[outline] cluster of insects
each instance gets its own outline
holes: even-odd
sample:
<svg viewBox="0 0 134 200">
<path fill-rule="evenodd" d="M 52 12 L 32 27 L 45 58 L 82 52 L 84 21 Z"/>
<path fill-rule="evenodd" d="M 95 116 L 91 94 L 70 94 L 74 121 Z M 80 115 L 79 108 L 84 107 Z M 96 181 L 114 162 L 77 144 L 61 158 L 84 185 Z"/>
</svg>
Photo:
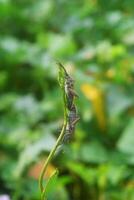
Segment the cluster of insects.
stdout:
<svg viewBox="0 0 134 200">
<path fill-rule="evenodd" d="M 78 97 L 78 96 L 74 90 L 74 81 L 68 74 L 65 69 L 62 65 L 61 63 L 60 65 L 64 70 L 65 77 L 63 78 L 65 78 L 64 87 L 66 97 L 66 101 L 68 113 L 67 120 L 67 125 L 63 140 L 63 143 L 68 143 L 73 136 L 74 135 L 75 127 L 75 126 L 79 119 L 77 112 L 77 110 L 75 104 L 74 99 Z"/>
</svg>

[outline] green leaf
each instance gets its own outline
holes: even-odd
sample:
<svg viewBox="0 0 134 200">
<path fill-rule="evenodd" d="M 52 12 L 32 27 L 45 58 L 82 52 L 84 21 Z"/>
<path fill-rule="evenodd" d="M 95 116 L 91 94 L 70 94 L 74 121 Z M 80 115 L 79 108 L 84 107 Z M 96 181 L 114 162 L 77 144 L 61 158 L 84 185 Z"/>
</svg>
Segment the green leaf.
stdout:
<svg viewBox="0 0 134 200">
<path fill-rule="evenodd" d="M 71 55 L 75 52 L 76 48 L 76 44 L 75 44 L 73 39 L 70 35 L 66 34 L 67 35 L 59 34 L 55 34 L 50 32 L 50 33 L 44 35 L 44 40 L 42 37 L 41 39 L 45 41 L 45 47 L 49 50 L 47 51 L 51 53 L 50 54 L 58 57 L 61 56 L 67 56 Z"/>
<path fill-rule="evenodd" d="M 117 144 L 117 146 L 119 149 L 121 151 L 128 154 L 132 154 L 134 157 L 134 119 L 132 119 L 129 123 L 125 130 L 124 131 L 122 135 Z"/>
<path fill-rule="evenodd" d="M 67 167 L 77 175 L 81 178 L 88 184 L 90 185 L 95 183 L 97 176 L 97 170 L 89 167 L 84 166 L 82 163 L 75 162 L 71 162 L 67 164 Z"/>
<path fill-rule="evenodd" d="M 30 165 L 31 163 L 35 161 L 42 151 L 50 151 L 54 144 L 55 144 L 55 140 L 53 136 L 49 133 L 47 134 L 45 134 L 45 136 L 36 142 L 29 145 L 20 153 L 18 164 L 17 163 L 16 170 L 14 172 L 14 176 L 17 177 L 21 176 L 23 171 L 24 171 L 26 167 Z"/>
<path fill-rule="evenodd" d="M 102 145 L 101 143 L 97 142 L 90 142 L 92 143 L 87 143 L 80 148 L 79 155 L 79 159 L 85 162 L 98 163 L 102 163 L 108 160 L 108 154 L 106 150 Z"/>
</svg>

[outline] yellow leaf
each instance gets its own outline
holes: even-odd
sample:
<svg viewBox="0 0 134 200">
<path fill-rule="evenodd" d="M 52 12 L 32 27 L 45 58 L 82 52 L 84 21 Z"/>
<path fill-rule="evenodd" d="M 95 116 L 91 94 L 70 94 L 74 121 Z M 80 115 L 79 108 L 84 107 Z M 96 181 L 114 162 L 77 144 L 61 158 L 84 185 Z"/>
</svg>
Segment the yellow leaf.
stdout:
<svg viewBox="0 0 134 200">
<path fill-rule="evenodd" d="M 101 90 L 95 86 L 87 84 L 83 84 L 81 87 L 81 89 L 86 98 L 91 101 L 95 115 L 99 126 L 102 131 L 104 131 L 106 127 L 106 118 L 105 114 L 104 101 L 104 97 Z"/>
</svg>

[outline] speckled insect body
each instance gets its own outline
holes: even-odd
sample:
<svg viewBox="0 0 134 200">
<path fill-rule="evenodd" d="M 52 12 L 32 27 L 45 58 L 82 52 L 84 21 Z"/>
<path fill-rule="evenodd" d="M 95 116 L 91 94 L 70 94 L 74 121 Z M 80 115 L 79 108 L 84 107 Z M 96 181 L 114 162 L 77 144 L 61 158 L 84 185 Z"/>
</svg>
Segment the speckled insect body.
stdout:
<svg viewBox="0 0 134 200">
<path fill-rule="evenodd" d="M 74 134 L 75 130 L 75 126 L 77 122 L 79 119 L 74 101 L 75 98 L 78 97 L 78 96 L 74 90 L 74 81 L 67 73 L 66 71 L 65 80 L 65 91 L 67 100 L 68 114 L 68 121 L 66 131 L 64 136 L 63 141 L 64 142 L 66 143 L 70 141 Z"/>
</svg>

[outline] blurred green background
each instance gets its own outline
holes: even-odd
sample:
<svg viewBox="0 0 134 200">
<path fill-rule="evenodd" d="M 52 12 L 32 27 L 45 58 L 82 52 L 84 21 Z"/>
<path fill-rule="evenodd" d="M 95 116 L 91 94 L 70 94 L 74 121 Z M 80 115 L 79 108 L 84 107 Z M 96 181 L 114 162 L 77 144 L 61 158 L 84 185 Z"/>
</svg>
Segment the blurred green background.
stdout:
<svg viewBox="0 0 134 200">
<path fill-rule="evenodd" d="M 61 61 L 75 80 L 75 88 L 80 97 L 76 102 L 79 114 L 81 118 L 77 126 L 74 139 L 65 149 L 64 153 L 57 154 L 48 168 L 45 180 L 49 177 L 55 168 L 59 168 L 59 175 L 49 187 L 47 192 L 48 200 L 134 200 L 134 104 L 134 0 L 128 0 L 52 0 L 0 0 L 0 194 L 6 194 L 10 196 L 11 200 L 40 200 L 40 194 L 38 184 L 38 177 L 43 163 L 54 144 L 59 134 L 63 120 L 62 95 L 57 79 L 58 73 L 58 68 L 55 61 Z M 5 200 L 1 196 L 0 200 Z"/>
</svg>

